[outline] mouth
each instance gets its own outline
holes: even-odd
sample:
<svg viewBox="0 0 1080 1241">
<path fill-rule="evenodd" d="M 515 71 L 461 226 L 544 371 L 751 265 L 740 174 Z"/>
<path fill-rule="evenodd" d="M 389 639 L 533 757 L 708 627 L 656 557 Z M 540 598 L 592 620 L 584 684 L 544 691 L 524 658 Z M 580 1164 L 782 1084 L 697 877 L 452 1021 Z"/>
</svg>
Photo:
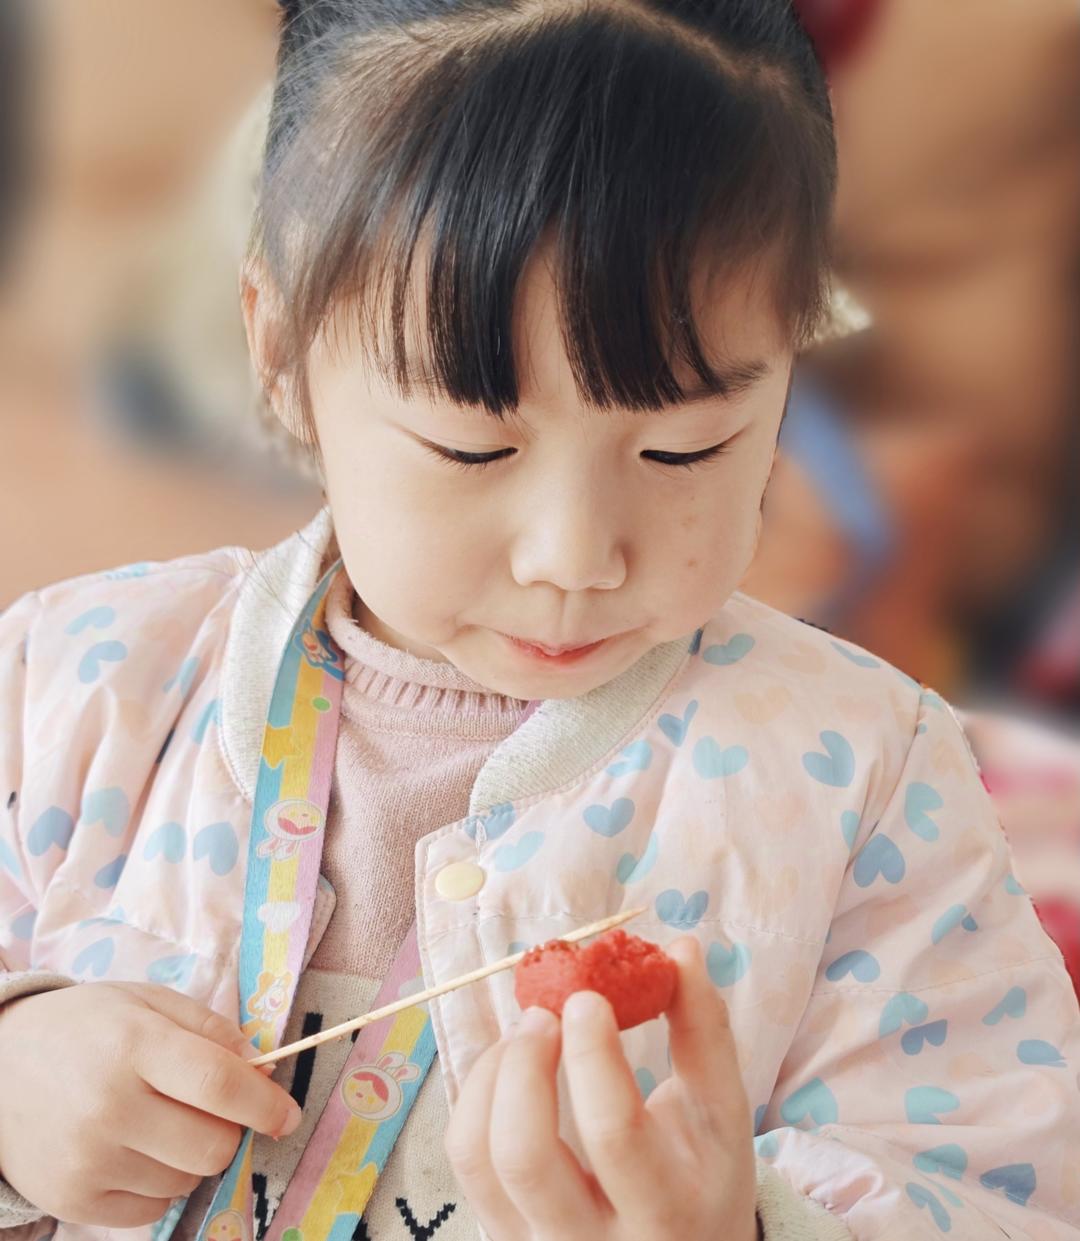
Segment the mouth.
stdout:
<svg viewBox="0 0 1080 1241">
<path fill-rule="evenodd" d="M 562 666 L 581 661 L 600 649 L 614 641 L 612 637 L 589 643 L 557 646 L 552 646 L 532 640 L 503 635 L 514 649 L 527 658 L 550 665 L 558 665 Z"/>
</svg>

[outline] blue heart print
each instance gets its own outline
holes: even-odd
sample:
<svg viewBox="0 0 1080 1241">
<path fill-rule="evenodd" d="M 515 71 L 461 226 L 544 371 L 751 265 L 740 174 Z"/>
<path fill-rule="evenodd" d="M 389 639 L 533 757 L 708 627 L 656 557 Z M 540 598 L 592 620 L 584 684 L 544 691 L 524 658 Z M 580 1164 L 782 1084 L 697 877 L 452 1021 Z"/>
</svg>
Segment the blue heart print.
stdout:
<svg viewBox="0 0 1080 1241">
<path fill-rule="evenodd" d="M 1007 1198 L 1021 1206 L 1025 1206 L 1035 1190 L 1037 1185 L 1035 1169 L 1031 1163 L 1004 1166 L 992 1169 L 980 1176 L 980 1184 L 993 1191 L 1002 1190 Z"/>
<path fill-rule="evenodd" d="M 1012 895 L 1025 895 L 1025 890 L 1021 885 L 1013 874 L 1010 873 L 1005 876 L 1004 883 L 1004 887 L 1007 892 Z"/>
<path fill-rule="evenodd" d="M 586 808 L 583 813 L 584 820 L 592 831 L 602 836 L 610 838 L 622 832 L 631 822 L 635 813 L 635 803 L 630 798 L 618 798 L 609 807 L 597 803 Z"/>
<path fill-rule="evenodd" d="M 27 834 L 27 848 L 32 856 L 41 856 L 54 844 L 63 850 L 67 849 L 75 827 L 75 822 L 72 816 L 58 806 L 51 806 L 38 817 Z"/>
<path fill-rule="evenodd" d="M 659 842 L 655 833 L 651 833 L 640 857 L 636 857 L 631 853 L 626 853 L 621 856 L 616 866 L 616 876 L 619 883 L 625 885 L 637 882 L 645 878 L 650 872 L 655 864 L 659 849 Z"/>
<path fill-rule="evenodd" d="M 759 1136 L 754 1139 L 755 1154 L 763 1160 L 773 1160 L 779 1152 L 779 1145 L 777 1137 L 773 1131 Z"/>
<path fill-rule="evenodd" d="M 930 842 L 937 840 L 940 833 L 938 825 L 929 817 L 930 813 L 944 807 L 944 802 L 939 793 L 930 785 L 920 782 L 913 782 L 907 788 L 905 795 L 905 820 L 909 828 L 924 840 Z"/>
<path fill-rule="evenodd" d="M 783 1119 L 791 1125 L 799 1125 L 808 1115 L 816 1126 L 838 1123 L 838 1105 L 833 1093 L 821 1078 L 814 1078 L 791 1094 L 781 1105 L 780 1112 Z"/>
<path fill-rule="evenodd" d="M 904 1053 L 910 1056 L 918 1055 L 922 1052 L 925 1042 L 937 1047 L 943 1046 L 947 1036 L 947 1021 L 943 1019 L 929 1024 L 912 1028 L 904 1032 L 901 1038 L 901 1046 Z"/>
<path fill-rule="evenodd" d="M 667 889 L 656 897 L 655 908 L 658 917 L 667 925 L 679 930 L 688 931 L 696 927 L 707 908 L 709 899 L 707 891 L 702 890 L 696 891 L 686 898 L 677 889 Z"/>
<path fill-rule="evenodd" d="M 862 652 L 848 648 L 833 640 L 832 646 L 846 659 L 857 666 L 869 669 L 882 667 L 880 661 Z"/>
<path fill-rule="evenodd" d="M 974 918 L 968 913 L 966 906 L 957 904 L 951 907 L 934 923 L 931 933 L 932 943 L 936 945 L 949 933 L 959 926 L 970 933 L 977 931 L 978 927 Z"/>
<path fill-rule="evenodd" d="M 1010 989 L 1003 998 L 982 1020 L 983 1025 L 993 1026 L 997 1024 L 1006 1016 L 1015 1019 L 1021 1019 L 1026 1014 L 1026 992 L 1024 988 L 1016 986 Z"/>
<path fill-rule="evenodd" d="M 185 659 L 179 671 L 163 685 L 163 692 L 169 692 L 175 685 L 179 685 L 183 698 L 187 697 L 199 666 L 199 658 L 190 657 Z"/>
<path fill-rule="evenodd" d="M 111 964 L 115 949 L 115 942 L 111 937 L 107 937 L 87 946 L 76 956 L 72 964 L 72 971 L 77 974 L 88 971 L 99 977 L 105 974 Z"/>
<path fill-rule="evenodd" d="M 94 880 L 95 885 L 106 890 L 115 887 L 127 861 L 127 854 L 121 854 L 110 862 L 101 867 L 95 875 Z"/>
<path fill-rule="evenodd" d="M 906 1192 L 910 1200 L 919 1208 L 928 1208 L 933 1219 L 940 1231 L 948 1233 L 951 1229 L 951 1218 L 948 1212 L 934 1193 L 925 1187 L 915 1182 L 908 1182 L 905 1187 Z"/>
<path fill-rule="evenodd" d="M 857 981 L 865 983 L 874 981 L 880 976 L 881 970 L 877 959 L 871 954 L 863 950 L 852 950 L 837 958 L 826 970 L 827 979 L 835 982 L 841 980 L 850 972 Z"/>
<path fill-rule="evenodd" d="M 106 641 L 94 645 L 83 655 L 78 668 L 78 678 L 84 684 L 92 684 L 100 677 L 102 662 L 120 662 L 127 657 L 128 649 L 124 643 L 116 641 Z"/>
<path fill-rule="evenodd" d="M 141 577 L 147 575 L 153 566 L 148 562 L 137 562 L 130 565 L 111 570 L 103 574 L 104 578 L 108 580 L 122 580 Z M 46 1241 L 42 1237 L 39 1241 Z"/>
<path fill-rule="evenodd" d="M 79 634 L 89 627 L 104 629 L 116 621 L 116 611 L 110 606 L 99 606 L 84 612 L 67 626 L 64 632 L 69 635 L 74 636 Z"/>
<path fill-rule="evenodd" d="M 220 716 L 221 704 L 220 699 L 215 698 L 208 703 L 201 713 L 192 733 L 192 739 L 198 744 L 202 744 L 210 724 L 214 723 L 220 726 Z"/>
<path fill-rule="evenodd" d="M 890 998 L 883 1009 L 879 1024 L 879 1037 L 884 1038 L 902 1028 L 903 1024 L 916 1025 L 924 1022 L 929 1013 L 928 1006 L 918 997 L 909 993 L 899 993 Z"/>
<path fill-rule="evenodd" d="M 687 735 L 690 725 L 698 710 L 699 704 L 696 699 L 689 703 L 681 717 L 668 714 L 661 715 L 658 721 L 658 726 L 668 739 L 677 747 L 681 746 Z"/>
<path fill-rule="evenodd" d="M 1020 1061 L 1025 1064 L 1049 1067 L 1067 1067 L 1067 1063 L 1058 1049 L 1053 1045 L 1043 1040 L 1035 1039 L 1030 1039 L 1019 1042 L 1017 1049 L 1017 1054 Z"/>
<path fill-rule="evenodd" d="M 734 985 L 746 975 L 751 963 L 751 949 L 741 942 L 733 942 L 729 947 L 717 941 L 710 944 L 706 953 L 706 963 L 708 974 L 715 985 L 722 988 Z"/>
<path fill-rule="evenodd" d="M 704 779 L 715 779 L 728 778 L 737 774 L 745 768 L 749 760 L 748 752 L 744 747 L 736 745 L 722 749 L 712 737 L 703 737 L 696 743 L 693 752 L 693 765 L 698 774 Z"/>
<path fill-rule="evenodd" d="M 10 923 L 11 931 L 16 940 L 27 941 L 31 940 L 37 917 L 37 910 L 28 910 L 14 918 Z"/>
<path fill-rule="evenodd" d="M 520 941 L 516 940 L 510 942 L 507 947 L 506 955 L 512 955 L 529 950 L 531 945 L 525 941 Z"/>
<path fill-rule="evenodd" d="M 239 850 L 238 840 L 232 825 L 227 822 L 218 822 L 203 828 L 195 836 L 193 841 L 192 856 L 197 861 L 208 856 L 211 869 L 217 876 L 223 876 L 231 872 L 237 861 Z"/>
<path fill-rule="evenodd" d="M 197 960 L 196 954 L 181 954 L 161 958 L 151 964 L 147 970 L 147 977 L 149 981 L 162 984 L 182 991 L 190 982 Z"/>
<path fill-rule="evenodd" d="M 717 666 L 731 666 L 743 659 L 756 645 L 756 641 L 750 634 L 740 633 L 735 635 L 724 644 L 714 644 L 705 649 L 702 657 L 705 662 Z"/>
<path fill-rule="evenodd" d="M 148 838 L 144 847 L 143 856 L 145 860 L 153 860 L 161 853 L 169 863 L 177 863 L 182 860 L 186 847 L 186 831 L 179 822 L 166 822 L 158 827 Z"/>
<path fill-rule="evenodd" d="M 959 1099 L 950 1092 L 936 1086 L 920 1086 L 909 1089 L 905 1094 L 905 1108 L 908 1121 L 914 1124 L 940 1124 L 937 1113 L 956 1111 L 960 1106 Z"/>
<path fill-rule="evenodd" d="M 954 1180 L 961 1180 L 968 1164 L 968 1157 L 963 1148 L 956 1144 L 949 1143 L 915 1154 L 914 1165 L 919 1170 L 932 1175 L 943 1175 Z"/>
<path fill-rule="evenodd" d="M 846 788 L 851 785 L 855 774 L 855 758 L 853 749 L 845 737 L 835 731 L 825 731 L 819 734 L 819 739 L 827 753 L 810 752 L 803 755 L 803 764 L 805 769 L 812 778 L 824 785 L 837 788 Z"/>
<path fill-rule="evenodd" d="M 130 817 L 130 803 L 124 791 L 118 787 L 110 787 L 92 792 L 83 799 L 79 822 L 89 825 L 102 824 L 109 835 L 115 837 L 122 835 Z"/>
<path fill-rule="evenodd" d="M 606 769 L 608 774 L 615 777 L 640 771 L 647 770 L 651 763 L 653 754 L 651 745 L 646 740 L 638 740 L 625 747 L 618 758 Z"/>
<path fill-rule="evenodd" d="M 647 1100 L 649 1096 L 656 1087 L 657 1083 L 655 1076 L 647 1067 L 639 1067 L 634 1072 L 635 1080 L 643 1099 Z"/>
<path fill-rule="evenodd" d="M 505 834 L 516 822 L 516 812 L 512 803 L 502 803 L 490 809 L 486 815 L 471 816 L 464 827 L 470 838 L 475 839 L 479 831 L 483 831 L 486 840 L 496 840 Z"/>
<path fill-rule="evenodd" d="M 853 849 L 861 821 L 858 813 L 853 811 L 845 811 L 841 816 L 841 832 L 849 851 Z"/>
<path fill-rule="evenodd" d="M 545 842 L 545 833 L 532 831 L 526 833 L 516 843 L 505 843 L 495 850 L 494 861 L 496 869 L 502 874 L 519 869 L 530 862 Z"/>
<path fill-rule="evenodd" d="M 874 835 L 865 844 L 855 859 L 852 872 L 856 885 L 862 888 L 870 887 L 879 876 L 894 885 L 902 881 L 906 872 L 905 860 L 898 846 L 890 839 L 883 835 Z"/>
</svg>

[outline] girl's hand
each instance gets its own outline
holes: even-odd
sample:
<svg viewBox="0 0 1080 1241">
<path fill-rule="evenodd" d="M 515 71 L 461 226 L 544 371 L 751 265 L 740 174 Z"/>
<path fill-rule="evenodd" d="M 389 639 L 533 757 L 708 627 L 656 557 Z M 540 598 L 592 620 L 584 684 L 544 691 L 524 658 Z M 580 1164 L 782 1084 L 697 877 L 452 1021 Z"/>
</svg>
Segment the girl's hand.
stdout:
<svg viewBox="0 0 1080 1241">
<path fill-rule="evenodd" d="M 147 1224 L 161 1217 L 173 1198 L 188 1195 L 203 1177 L 221 1172 L 229 1165 L 246 1126 L 274 1136 L 294 1131 L 301 1113 L 288 1093 L 245 1060 L 256 1053 L 238 1027 L 191 998 L 160 985 L 120 983 L 85 983 L 15 1000 L 0 1009 L 0 1063 L 4 1085 L 0 1109 L 0 1175 L 36 1207 L 64 1221 L 117 1228 Z"/>
<path fill-rule="evenodd" d="M 530 1008 L 516 1028 L 479 1058 L 465 1083 L 447 1131 L 446 1145 L 451 1164 L 481 1224 L 495 1241 L 684 1241 L 688 1238 L 752 1241 L 757 1235 L 755 1212 L 756 1185 L 750 1116 L 724 1001 L 708 977 L 697 940 L 684 936 L 667 950 L 679 965 L 679 980 L 669 1018 L 672 1075 L 643 1100 L 622 1048 L 610 1004 L 595 993 L 577 993 L 567 1001 L 561 1024 L 544 1009 Z M 559 1135 L 555 1079 L 560 1043 L 574 1116 L 593 1173 L 586 1172 Z"/>
</svg>

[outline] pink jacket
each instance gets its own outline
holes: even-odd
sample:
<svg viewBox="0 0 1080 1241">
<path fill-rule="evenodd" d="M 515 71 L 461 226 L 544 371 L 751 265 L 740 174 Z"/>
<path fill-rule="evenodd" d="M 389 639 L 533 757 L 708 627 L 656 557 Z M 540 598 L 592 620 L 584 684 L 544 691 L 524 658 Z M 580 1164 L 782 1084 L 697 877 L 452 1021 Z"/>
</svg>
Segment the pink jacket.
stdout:
<svg viewBox="0 0 1080 1241">
<path fill-rule="evenodd" d="M 1011 872 L 1008 847 L 955 716 L 941 699 L 878 659 L 737 593 L 697 636 L 656 648 L 616 680 L 576 700 L 547 701 L 493 754 L 474 784 L 469 817 L 422 838 L 415 853 L 420 953 L 432 984 L 634 904 L 650 907 L 633 929 L 662 944 L 689 930 L 702 939 L 711 975 L 727 1000 L 755 1121 L 762 1193 L 795 1198 L 809 1237 L 1074 1238 L 1080 1225 L 1080 1013 L 1061 959 Z M 180 989 L 235 1020 L 246 841 L 266 711 L 283 641 L 317 580 L 333 536 L 326 509 L 303 531 L 260 556 L 235 548 L 61 582 L 16 602 L 0 624 L 0 968 L 96 979 L 153 980 Z M 441 1070 L 451 1103 L 474 1059 L 516 1015 L 511 978 L 505 973 L 446 996 L 432 1008 Z M 623 1043 L 644 1092 L 668 1073 L 663 1021 L 626 1032 Z M 481 869 L 482 887 L 464 898 L 446 878 L 464 864 Z M 60 1224 L 56 1241 L 107 1232 Z"/>
</svg>

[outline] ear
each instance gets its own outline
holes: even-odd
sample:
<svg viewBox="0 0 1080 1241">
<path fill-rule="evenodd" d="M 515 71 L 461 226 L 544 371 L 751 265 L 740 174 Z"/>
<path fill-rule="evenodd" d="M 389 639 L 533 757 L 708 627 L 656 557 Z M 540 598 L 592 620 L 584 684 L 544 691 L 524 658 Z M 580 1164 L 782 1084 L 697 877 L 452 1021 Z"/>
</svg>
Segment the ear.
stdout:
<svg viewBox="0 0 1080 1241">
<path fill-rule="evenodd" d="M 299 400 L 289 376 L 280 366 L 281 299 L 272 277 L 262 259 L 249 258 L 243 267 L 240 279 L 240 296 L 250 355 L 255 372 L 266 396 L 267 403 L 282 425 L 299 441 L 306 444 L 314 442 L 302 418 Z"/>
</svg>

